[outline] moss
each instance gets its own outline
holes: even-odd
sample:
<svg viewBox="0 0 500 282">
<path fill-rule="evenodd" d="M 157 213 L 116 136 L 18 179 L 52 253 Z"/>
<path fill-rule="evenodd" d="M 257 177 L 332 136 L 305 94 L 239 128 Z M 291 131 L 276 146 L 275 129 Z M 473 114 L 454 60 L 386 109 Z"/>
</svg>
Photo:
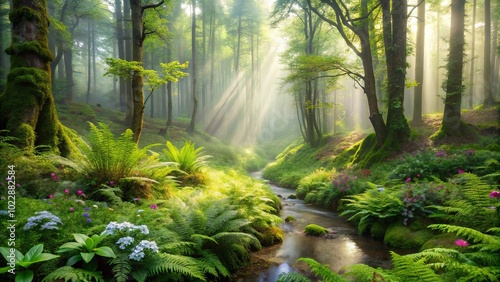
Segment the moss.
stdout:
<svg viewBox="0 0 500 282">
<path fill-rule="evenodd" d="M 288 216 L 285 218 L 285 222 L 294 222 L 296 219 L 292 216 Z"/>
<path fill-rule="evenodd" d="M 35 139 L 35 133 L 32 127 L 28 124 L 23 123 L 19 125 L 19 126 L 13 133 L 16 138 L 22 142 L 23 143 L 19 144 L 21 148 L 24 148 L 30 151 L 34 149 Z"/>
<path fill-rule="evenodd" d="M 370 235 L 374 238 L 379 239 L 383 239 L 388 227 L 388 224 L 380 220 L 378 220 L 371 225 L 370 230 Z"/>
<path fill-rule="evenodd" d="M 456 246 L 454 242 L 457 238 L 455 234 L 450 233 L 446 233 L 444 234 L 440 234 L 433 237 L 426 241 L 422 246 L 420 250 L 421 251 L 426 249 L 437 248 L 452 248 Z"/>
<path fill-rule="evenodd" d="M 405 226 L 400 223 L 396 223 L 391 225 L 387 230 L 384 237 L 384 243 L 392 247 L 404 249 L 420 249 L 422 245 L 434 236 L 433 232 L 427 229 L 423 229 L 418 231 L 411 231 L 409 227 Z"/>
<path fill-rule="evenodd" d="M 40 44 L 40 42 L 36 41 L 24 41 L 26 42 L 19 43 L 15 43 L 13 44 L 5 50 L 6 53 L 10 55 L 15 55 L 13 54 L 20 55 L 26 53 L 30 53 L 34 54 L 38 56 L 46 61 L 52 61 L 53 59 L 53 54 L 45 47 Z"/>
<path fill-rule="evenodd" d="M 329 230 L 321 226 L 314 224 L 310 224 L 306 226 L 304 232 L 309 236 L 314 236 L 319 237 L 327 234 Z"/>
<path fill-rule="evenodd" d="M 261 232 L 262 236 L 259 240 L 260 241 L 262 246 L 269 246 L 282 242 L 284 233 L 283 230 L 275 226 L 273 226 Z"/>
</svg>

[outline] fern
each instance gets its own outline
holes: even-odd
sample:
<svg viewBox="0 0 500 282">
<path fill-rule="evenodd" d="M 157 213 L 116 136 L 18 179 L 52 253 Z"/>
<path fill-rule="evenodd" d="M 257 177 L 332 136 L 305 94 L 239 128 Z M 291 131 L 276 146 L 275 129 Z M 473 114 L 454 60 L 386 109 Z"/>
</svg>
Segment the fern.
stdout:
<svg viewBox="0 0 500 282">
<path fill-rule="evenodd" d="M 313 259 L 307 258 L 301 258 L 297 261 L 301 261 L 306 263 L 314 274 L 318 276 L 322 277 L 323 281 L 328 282 L 340 282 L 347 281 L 346 279 L 332 271 L 328 266 L 329 265 L 321 264 Z"/>
<path fill-rule="evenodd" d="M 415 261 L 409 256 L 401 256 L 391 251 L 391 255 L 392 261 L 394 268 L 392 271 L 393 274 L 403 281 L 408 281 L 423 282 L 427 281 L 432 282 L 436 281 L 437 282 L 443 281 L 441 277 L 437 274 L 429 267 L 419 260 Z"/>
<path fill-rule="evenodd" d="M 91 271 L 78 268 L 74 268 L 69 266 L 64 266 L 57 269 L 45 277 L 42 282 L 48 281 L 46 282 L 53 281 L 60 281 L 62 280 L 66 282 L 72 281 L 75 282 L 89 282 L 94 281 L 99 282 L 103 282 L 105 281 L 102 276 L 102 272 Z"/>
<path fill-rule="evenodd" d="M 458 225 L 475 228 L 483 232 L 493 225 L 494 216 L 493 218 L 494 211 L 491 210 L 488 195 L 493 189 L 493 187 L 477 176 L 473 174 L 466 173 L 458 175 L 454 180 L 459 191 L 460 198 L 448 201 L 447 201 L 445 206 L 433 206 L 433 208 L 442 213 L 440 214 L 436 214 L 437 217 L 441 217 Z"/>
<path fill-rule="evenodd" d="M 361 194 L 350 196 L 342 201 L 347 202 L 345 211 L 341 213 L 342 216 L 349 215 L 351 216 L 347 220 L 357 222 L 359 232 L 364 233 L 376 219 L 382 219 L 400 216 L 402 210 L 403 204 L 399 196 L 397 191 L 386 190 L 381 192 L 374 189 L 370 189 Z"/>
<path fill-rule="evenodd" d="M 202 281 L 206 281 L 203 272 L 200 268 L 196 260 L 190 257 L 168 254 L 160 254 L 160 260 L 148 271 L 148 276 L 157 276 L 161 274 L 168 273 L 177 273 L 181 274 L 186 277 L 196 278 Z"/>
<path fill-rule="evenodd" d="M 120 188 L 116 188 L 110 187 L 106 185 L 102 185 L 103 188 L 97 190 L 91 194 L 89 195 L 94 199 L 106 202 L 108 202 L 112 205 L 116 205 L 122 202 L 121 195 L 122 195 L 122 191 Z"/>
<path fill-rule="evenodd" d="M 110 261 L 110 265 L 112 266 L 112 270 L 115 275 L 113 276 L 115 277 L 117 282 L 126 282 L 128 278 L 128 276 L 131 272 L 132 268 L 130 261 L 127 254 L 121 253 L 119 254 L 118 254 L 116 258 L 115 258 Z"/>
<path fill-rule="evenodd" d="M 194 144 L 189 141 L 185 143 L 183 147 L 180 150 L 169 141 L 167 141 L 166 145 L 168 150 L 163 150 L 165 157 L 170 161 L 175 162 L 179 164 L 179 169 L 187 174 L 191 174 L 197 172 L 204 166 L 207 164 L 207 159 L 212 156 L 206 155 L 202 155 L 203 146 L 196 149 L 195 148 Z"/>
<path fill-rule="evenodd" d="M 486 234 L 479 231 L 471 228 L 453 225 L 443 224 L 433 224 L 428 226 L 428 228 L 450 233 L 454 233 L 458 235 L 458 236 L 462 236 L 466 238 L 470 241 L 476 243 L 480 242 L 487 244 L 493 244 L 498 243 L 499 239 L 498 237 Z"/>
<path fill-rule="evenodd" d="M 347 278 L 352 278 L 356 281 L 371 281 L 375 282 L 380 281 L 399 281 L 398 277 L 391 274 L 390 270 L 387 270 L 379 268 L 374 268 L 370 266 L 363 264 L 356 264 L 354 265 L 347 266 L 347 272 L 343 275 Z"/>
<path fill-rule="evenodd" d="M 87 175 L 96 180 L 98 184 L 105 183 L 110 180 L 117 180 L 130 175 L 131 171 L 146 158 L 148 149 L 158 144 L 153 144 L 139 150 L 137 145 L 133 140 L 133 132 L 128 129 L 117 138 L 113 134 L 105 123 L 98 123 L 98 127 L 89 121 L 91 133 L 87 144 L 81 148 L 85 156 L 82 164 Z"/>
<path fill-rule="evenodd" d="M 283 273 L 279 274 L 277 282 L 311 282 L 311 280 L 300 274 L 295 272 L 290 272 L 286 273 Z"/>
</svg>

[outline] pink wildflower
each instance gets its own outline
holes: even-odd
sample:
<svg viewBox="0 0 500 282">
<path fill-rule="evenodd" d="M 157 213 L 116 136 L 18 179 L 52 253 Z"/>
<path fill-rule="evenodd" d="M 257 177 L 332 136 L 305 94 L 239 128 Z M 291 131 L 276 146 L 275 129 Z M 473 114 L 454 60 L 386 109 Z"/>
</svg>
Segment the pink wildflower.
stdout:
<svg viewBox="0 0 500 282">
<path fill-rule="evenodd" d="M 157 209 L 157 205 L 155 204 L 153 204 L 149 207 L 152 209 Z"/>
<path fill-rule="evenodd" d="M 458 169 L 458 174 L 463 174 L 466 172 L 464 170 L 460 169 Z"/>
<path fill-rule="evenodd" d="M 67 190 L 66 188 L 64 191 L 65 194 L 68 194 L 69 192 L 68 188 Z"/>
<path fill-rule="evenodd" d="M 54 197 L 53 196 L 51 193 L 49 196 L 50 199 Z"/>
<path fill-rule="evenodd" d="M 498 191 L 492 191 L 489 196 L 491 198 L 500 198 L 500 192 Z"/>
<path fill-rule="evenodd" d="M 405 183 L 407 183 L 411 182 L 411 178 L 407 178 L 405 181 Z"/>
<path fill-rule="evenodd" d="M 114 186 L 115 184 L 115 182 L 114 181 L 110 181 L 109 184 L 110 186 Z"/>
<path fill-rule="evenodd" d="M 74 209 L 75 208 L 71 207 L 70 206 L 69 211 L 74 211 Z"/>
<path fill-rule="evenodd" d="M 459 239 L 455 241 L 455 244 L 458 246 L 463 247 L 467 247 L 470 245 L 467 243 L 468 242 L 462 239 Z"/>
<path fill-rule="evenodd" d="M 82 190 L 78 190 L 77 193 L 78 195 L 82 195 L 83 193 L 83 191 Z"/>
</svg>

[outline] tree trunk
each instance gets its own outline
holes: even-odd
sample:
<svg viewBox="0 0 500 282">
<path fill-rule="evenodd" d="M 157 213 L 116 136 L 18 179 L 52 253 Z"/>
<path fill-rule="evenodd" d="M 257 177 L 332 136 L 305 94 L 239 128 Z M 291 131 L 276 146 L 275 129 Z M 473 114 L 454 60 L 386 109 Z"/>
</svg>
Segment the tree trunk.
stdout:
<svg viewBox="0 0 500 282">
<path fill-rule="evenodd" d="M 125 42 L 124 36 L 123 25 L 122 0 L 115 0 L 115 10 L 116 32 L 117 42 L 118 56 L 120 59 L 125 60 L 125 46 L 124 42 Z M 119 82 L 118 93 L 120 111 L 125 112 L 127 108 L 127 98 L 125 84 L 125 79 L 119 76 Z"/>
<path fill-rule="evenodd" d="M 390 0 L 381 0 L 383 17 L 383 30 L 387 72 L 388 87 L 388 110 L 386 127 L 389 135 L 399 141 L 403 142 L 407 140 L 410 130 L 406 119 L 404 115 L 404 95 L 406 75 L 406 45 L 407 23 L 407 0 L 392 0 L 392 10 L 390 7 Z M 394 140 L 386 140 L 391 143 Z"/>
<path fill-rule="evenodd" d="M 133 107 L 131 125 L 130 124 L 131 129 L 134 133 L 134 141 L 138 144 L 142 132 L 144 113 L 144 96 L 143 89 L 144 83 L 142 74 L 135 72 L 132 78 L 132 101 Z M 130 0 L 132 24 L 132 60 L 143 63 L 143 17 L 142 19 L 143 11 L 139 1 L 135 0 Z"/>
<path fill-rule="evenodd" d="M 486 106 L 494 104 L 492 89 L 491 76 L 492 73 L 491 68 L 491 17 L 490 0 L 485 0 L 484 3 L 485 20 L 484 37 L 484 64 L 483 68 L 484 80 L 484 100 L 483 104 Z"/>
<path fill-rule="evenodd" d="M 412 120 L 413 124 L 422 124 L 422 103 L 424 80 L 424 65 L 425 43 L 425 7 L 426 3 L 425 0 L 419 3 L 417 17 L 418 23 L 417 27 L 416 52 L 415 64 L 416 72 L 416 80 L 418 84 L 415 88 L 414 97 L 413 114 L 413 118 Z"/>
<path fill-rule="evenodd" d="M 448 136 L 461 134 L 461 127 L 462 123 L 461 118 L 461 98 L 463 90 L 462 78 L 464 51 L 464 30 L 465 8 L 465 0 L 452 0 L 451 9 L 450 40 L 450 45 L 448 65 L 448 75 L 446 83 L 446 92 L 445 105 L 442 123 L 440 131 L 443 131 L 440 133 Z"/>
<path fill-rule="evenodd" d="M 20 0 L 14 2 L 12 11 L 10 15 L 12 26 L 11 45 L 6 51 L 11 57 L 11 67 L 7 79 L 5 92 L 0 97 L 0 129 L 6 129 L 19 140 L 17 145 L 32 152 L 36 146 L 42 145 L 49 146 L 54 152 L 68 157 L 72 151 L 73 146 L 58 119 L 51 88 L 51 72 L 50 63 L 54 58 L 48 47 L 48 34 L 49 18 L 46 0 Z"/>
<path fill-rule="evenodd" d="M 471 36 L 471 55 L 470 72 L 470 76 L 469 97 L 469 108 L 472 109 L 474 105 L 474 86 L 475 64 L 475 34 L 476 14 L 477 6 L 476 4 L 477 0 L 473 0 L 473 13 L 472 17 Z"/>
<path fill-rule="evenodd" d="M 132 51 L 133 53 L 133 46 L 131 32 L 131 8 L 130 1 L 134 0 L 124 0 L 123 11 L 124 36 L 125 44 L 125 59 L 132 62 L 133 58 Z M 125 87 L 123 91 L 126 99 L 126 105 L 125 124 L 129 125 L 132 121 L 133 111 L 132 86 L 132 83 L 129 79 L 124 82 Z"/>
<path fill-rule="evenodd" d="M 196 8 L 196 0 L 192 0 L 192 12 L 191 10 L 192 18 L 192 27 L 191 25 L 192 30 L 191 34 L 192 54 L 192 60 L 191 64 L 192 70 L 192 88 L 193 106 L 190 124 L 187 129 L 187 132 L 194 133 L 195 131 L 196 118 L 198 105 L 198 99 L 196 93 L 196 66 L 197 68 L 196 59 L 196 12 L 195 14 Z"/>
</svg>

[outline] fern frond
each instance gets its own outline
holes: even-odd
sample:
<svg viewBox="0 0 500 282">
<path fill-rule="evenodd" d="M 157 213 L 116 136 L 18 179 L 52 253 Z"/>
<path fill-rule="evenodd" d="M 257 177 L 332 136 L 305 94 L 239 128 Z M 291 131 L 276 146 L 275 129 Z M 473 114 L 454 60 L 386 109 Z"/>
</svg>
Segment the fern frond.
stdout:
<svg viewBox="0 0 500 282">
<path fill-rule="evenodd" d="M 94 281 L 99 282 L 103 282 L 105 281 L 102 276 L 101 272 L 85 270 L 84 269 L 69 267 L 71 266 L 64 266 L 57 269 L 45 277 L 42 282 L 58 281 L 62 280 L 66 282 L 70 281 L 75 282 L 87 281 L 89 282 Z"/>
<path fill-rule="evenodd" d="M 382 281 L 386 282 L 391 281 L 398 281 L 398 278 L 390 274 L 390 270 L 387 270 L 379 268 L 374 268 L 370 266 L 363 264 L 353 264 L 355 265 L 350 265 L 346 267 L 347 272 L 343 276 L 347 278 L 352 278 L 356 281 L 370 281 L 377 282 Z"/>
<path fill-rule="evenodd" d="M 459 236 L 462 236 L 466 238 L 470 241 L 475 243 L 479 242 L 489 244 L 493 244 L 499 240 L 491 235 L 485 234 L 477 230 L 471 228 L 453 225 L 443 224 L 433 224 L 428 226 L 428 228 L 450 233 L 455 233 Z"/>
<path fill-rule="evenodd" d="M 112 266 L 112 270 L 115 275 L 113 276 L 115 277 L 117 282 L 126 282 L 128 279 L 128 275 L 131 273 L 132 267 L 129 260 L 128 255 L 124 254 L 125 253 L 120 253 L 115 258 L 110 261 L 110 265 Z"/>
<path fill-rule="evenodd" d="M 277 281 L 278 282 L 311 282 L 311 280 L 298 273 L 294 272 L 289 272 L 287 273 L 283 273 L 279 274 Z"/>
<path fill-rule="evenodd" d="M 330 269 L 328 265 L 324 264 L 322 264 L 313 259 L 309 258 L 301 258 L 297 261 L 301 261 L 306 263 L 314 274 L 321 277 L 324 281 L 335 282 L 342 282 L 347 281 L 347 280 L 338 274 L 337 274 Z"/>
<path fill-rule="evenodd" d="M 418 281 L 427 282 L 425 281 L 434 282 L 440 282 L 444 280 L 437 274 L 428 266 L 421 261 L 414 261 L 411 257 L 407 256 L 402 256 L 395 253 L 391 251 L 391 255 L 394 268 L 392 271 L 393 274 L 400 277 L 401 281 Z"/>
<path fill-rule="evenodd" d="M 218 256 L 211 252 L 207 251 L 202 251 L 201 254 L 202 257 L 197 259 L 201 262 L 201 268 L 202 266 L 204 272 L 210 274 L 215 277 L 228 277 L 230 276 L 230 272 L 228 270 L 221 261 Z"/>
<path fill-rule="evenodd" d="M 196 260 L 190 257 L 168 254 L 165 253 L 160 255 L 161 260 L 156 263 L 149 271 L 148 276 L 156 276 L 165 273 L 179 273 L 185 276 L 198 279 L 202 281 L 206 281 L 202 271 L 200 269 L 199 265 Z"/>
</svg>

